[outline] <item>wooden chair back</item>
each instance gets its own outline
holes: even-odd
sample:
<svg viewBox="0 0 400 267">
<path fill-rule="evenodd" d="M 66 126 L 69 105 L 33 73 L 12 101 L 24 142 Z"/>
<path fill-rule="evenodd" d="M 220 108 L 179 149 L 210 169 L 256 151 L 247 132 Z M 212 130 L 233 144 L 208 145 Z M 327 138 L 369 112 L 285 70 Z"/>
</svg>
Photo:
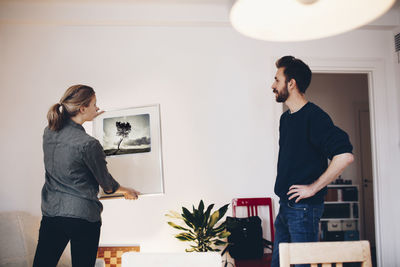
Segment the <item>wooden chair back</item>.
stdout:
<svg viewBox="0 0 400 267">
<path fill-rule="evenodd" d="M 317 267 L 320 263 L 323 267 L 332 266 L 332 263 L 336 263 L 336 267 L 342 267 L 344 262 L 361 262 L 361 267 L 372 267 L 369 241 L 345 241 L 343 242 L 316 242 L 294 243 L 281 243 L 279 247 L 280 261 L 280 267 L 288 267 L 292 264 L 311 264 L 311 267 Z"/>
</svg>

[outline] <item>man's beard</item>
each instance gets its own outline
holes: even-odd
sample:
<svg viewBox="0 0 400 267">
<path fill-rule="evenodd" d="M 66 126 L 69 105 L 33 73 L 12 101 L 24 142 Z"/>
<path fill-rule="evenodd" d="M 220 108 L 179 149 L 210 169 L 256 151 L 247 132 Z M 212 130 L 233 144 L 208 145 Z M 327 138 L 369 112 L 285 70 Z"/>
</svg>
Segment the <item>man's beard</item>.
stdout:
<svg viewBox="0 0 400 267">
<path fill-rule="evenodd" d="M 287 84 L 280 92 L 276 90 L 273 91 L 276 93 L 277 93 L 276 98 L 276 102 L 280 103 L 284 103 L 288 98 L 289 97 L 289 93 L 287 88 Z"/>
</svg>

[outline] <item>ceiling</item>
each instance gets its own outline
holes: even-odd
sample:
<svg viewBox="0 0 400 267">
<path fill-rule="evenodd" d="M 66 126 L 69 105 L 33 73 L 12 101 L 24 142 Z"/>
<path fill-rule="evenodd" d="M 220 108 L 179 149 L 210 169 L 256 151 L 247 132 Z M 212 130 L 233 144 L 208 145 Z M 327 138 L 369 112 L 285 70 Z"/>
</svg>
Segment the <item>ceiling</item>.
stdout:
<svg viewBox="0 0 400 267">
<path fill-rule="evenodd" d="M 77 3 L 81 2 L 83 3 L 94 2 L 92 3 L 101 2 L 113 2 L 138 3 L 142 2 L 151 3 L 167 3 L 180 4 L 178 3 L 185 4 L 206 4 L 227 5 L 231 5 L 237 0 L 0 0 L 0 2 L 53 2 L 51 3 L 60 2 L 66 2 L 64 1 Z M 392 9 L 396 9 L 400 10 L 400 0 L 396 0 L 396 2 L 392 8 Z"/>
</svg>

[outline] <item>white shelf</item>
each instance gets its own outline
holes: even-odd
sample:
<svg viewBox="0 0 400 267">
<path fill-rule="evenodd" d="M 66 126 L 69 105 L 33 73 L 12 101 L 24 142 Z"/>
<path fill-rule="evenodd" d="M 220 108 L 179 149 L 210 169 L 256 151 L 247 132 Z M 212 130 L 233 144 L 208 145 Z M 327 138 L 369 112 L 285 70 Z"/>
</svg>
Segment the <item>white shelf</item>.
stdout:
<svg viewBox="0 0 400 267">
<path fill-rule="evenodd" d="M 320 221 L 341 221 L 346 220 L 346 221 L 348 220 L 352 220 L 350 221 L 355 220 L 359 220 L 359 218 L 321 218 Z"/>
<path fill-rule="evenodd" d="M 338 188 L 349 187 L 358 187 L 358 185 L 352 184 L 330 184 L 328 185 L 327 186 L 327 187 L 332 188 L 336 188 L 340 187 Z"/>
<path fill-rule="evenodd" d="M 357 201 L 324 201 L 324 204 L 347 204 L 356 203 L 360 203 Z"/>
</svg>

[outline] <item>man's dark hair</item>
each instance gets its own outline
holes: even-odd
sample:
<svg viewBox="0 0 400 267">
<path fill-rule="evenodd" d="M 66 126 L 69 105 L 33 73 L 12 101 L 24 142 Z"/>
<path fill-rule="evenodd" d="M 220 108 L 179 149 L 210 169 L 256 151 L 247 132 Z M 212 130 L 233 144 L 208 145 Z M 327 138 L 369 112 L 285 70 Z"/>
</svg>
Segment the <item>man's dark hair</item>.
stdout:
<svg viewBox="0 0 400 267">
<path fill-rule="evenodd" d="M 284 68 L 284 73 L 287 83 L 292 79 L 295 80 L 300 92 L 304 94 L 310 83 L 311 79 L 312 73 L 308 65 L 303 62 L 303 61 L 292 56 L 285 56 L 281 58 L 276 62 L 276 68 Z"/>
</svg>

